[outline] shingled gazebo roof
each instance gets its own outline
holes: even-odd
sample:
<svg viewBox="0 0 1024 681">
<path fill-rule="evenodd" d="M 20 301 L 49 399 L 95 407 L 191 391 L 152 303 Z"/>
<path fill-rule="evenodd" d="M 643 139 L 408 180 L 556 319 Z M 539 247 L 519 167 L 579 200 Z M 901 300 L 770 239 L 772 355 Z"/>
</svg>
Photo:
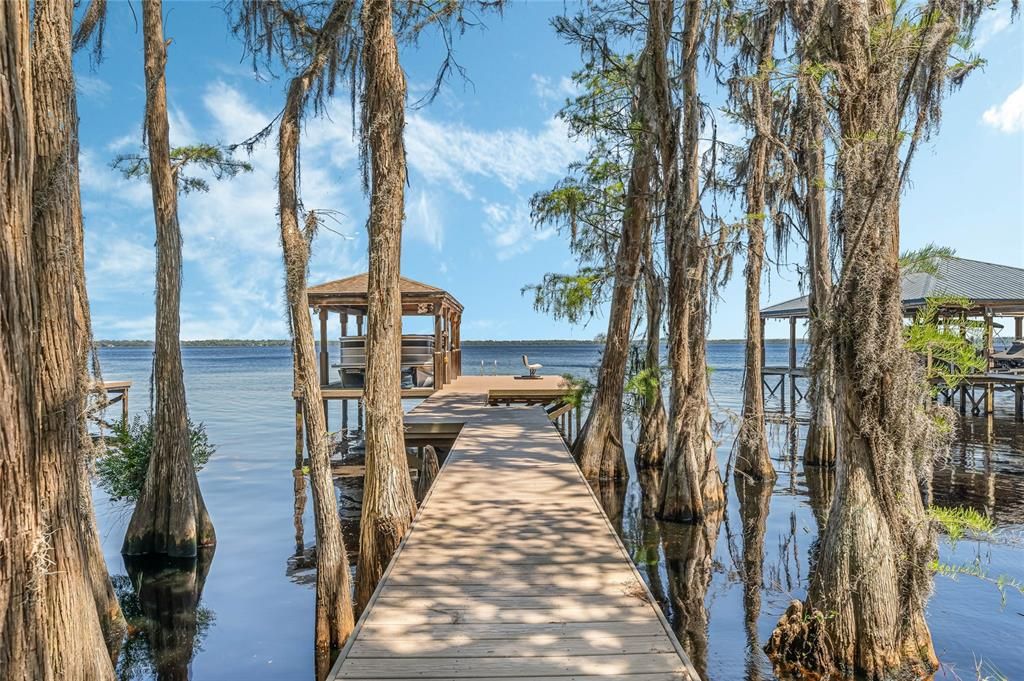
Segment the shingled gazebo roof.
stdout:
<svg viewBox="0 0 1024 681">
<path fill-rule="evenodd" d="M 307 290 L 307 297 L 310 305 L 316 307 L 324 306 L 331 307 L 337 306 L 346 307 L 366 307 L 367 301 L 368 273 L 363 273 L 311 286 Z M 403 303 L 435 303 L 460 311 L 464 308 L 450 293 L 440 288 L 404 277 L 400 277 L 400 292 Z"/>
<path fill-rule="evenodd" d="M 924 305 L 927 299 L 943 296 L 953 296 L 969 299 L 974 310 L 980 313 L 987 307 L 999 317 L 1024 314 L 1024 268 L 990 263 L 956 257 L 945 257 L 937 260 L 935 273 L 916 272 L 903 275 L 901 283 L 904 313 L 910 313 Z M 808 316 L 808 296 L 802 296 L 764 308 L 760 312 L 761 318 L 804 318 Z"/>
</svg>

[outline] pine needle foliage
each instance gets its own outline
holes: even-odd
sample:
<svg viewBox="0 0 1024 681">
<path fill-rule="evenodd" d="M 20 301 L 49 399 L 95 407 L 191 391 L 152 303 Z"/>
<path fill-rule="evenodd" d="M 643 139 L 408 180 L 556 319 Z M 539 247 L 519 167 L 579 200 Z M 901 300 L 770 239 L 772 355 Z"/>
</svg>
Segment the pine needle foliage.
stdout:
<svg viewBox="0 0 1024 681">
<path fill-rule="evenodd" d="M 966 298 L 951 296 L 941 296 L 927 299 L 925 306 L 917 312 L 913 321 L 905 330 L 907 348 L 920 356 L 929 358 L 925 365 L 925 378 L 930 384 L 933 395 L 943 387 L 955 388 L 965 381 L 967 376 L 984 370 L 986 365 L 985 359 L 977 353 L 966 332 L 981 326 L 979 322 L 965 317 L 971 303 Z"/>
<path fill-rule="evenodd" d="M 209 183 L 206 178 L 196 175 L 186 175 L 183 171 L 189 167 L 208 172 L 217 180 L 234 177 L 243 172 L 250 172 L 254 169 L 251 163 L 234 158 L 231 147 L 202 143 L 171 148 L 171 162 L 172 170 L 179 192 L 186 194 L 193 192 L 209 192 Z M 112 168 L 120 171 L 126 179 L 147 179 L 150 173 L 149 154 L 144 152 L 137 154 L 124 154 L 116 156 L 111 163 Z"/>
<path fill-rule="evenodd" d="M 141 493 L 148 469 L 153 445 L 153 429 L 152 414 L 138 415 L 130 421 L 121 421 L 115 425 L 105 451 L 96 461 L 96 476 L 99 486 L 115 501 L 135 502 Z M 189 419 L 188 426 L 192 459 L 196 471 L 201 470 L 215 452 L 215 447 L 210 443 L 204 423 L 196 423 Z"/>
</svg>

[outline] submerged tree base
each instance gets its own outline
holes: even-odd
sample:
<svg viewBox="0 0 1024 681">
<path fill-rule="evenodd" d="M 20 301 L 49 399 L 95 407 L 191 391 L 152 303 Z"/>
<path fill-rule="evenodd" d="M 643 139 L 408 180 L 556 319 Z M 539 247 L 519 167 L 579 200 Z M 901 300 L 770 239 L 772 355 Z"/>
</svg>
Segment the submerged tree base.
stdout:
<svg viewBox="0 0 1024 681">
<path fill-rule="evenodd" d="M 826 679 L 845 676 L 881 681 L 885 679 L 929 679 L 938 668 L 938 662 L 929 644 L 916 651 L 910 643 L 898 662 L 894 657 L 890 664 L 869 674 L 836 664 L 834 654 L 830 647 L 826 623 L 827 615 L 816 609 L 805 610 L 805 604 L 798 600 L 792 600 L 763 649 L 772 662 L 778 676 L 805 679 Z"/>
</svg>

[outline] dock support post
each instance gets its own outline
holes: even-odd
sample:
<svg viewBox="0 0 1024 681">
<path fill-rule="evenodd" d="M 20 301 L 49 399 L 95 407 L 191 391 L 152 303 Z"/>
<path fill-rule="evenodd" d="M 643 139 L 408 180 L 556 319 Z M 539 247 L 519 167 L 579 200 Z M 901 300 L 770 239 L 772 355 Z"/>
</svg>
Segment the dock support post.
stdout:
<svg viewBox="0 0 1024 681">
<path fill-rule="evenodd" d="M 985 349 L 986 373 L 991 372 L 993 367 L 992 357 L 993 351 L 993 315 L 990 309 L 985 309 Z M 994 383 L 991 381 L 986 381 L 985 386 L 985 413 L 990 414 L 994 413 Z"/>
<path fill-rule="evenodd" d="M 326 307 L 321 307 L 319 311 L 320 329 L 320 347 L 319 351 L 320 371 L 320 383 L 322 387 L 328 384 L 329 358 L 327 323 L 329 313 Z M 322 406 L 324 411 L 325 421 L 325 426 L 329 426 L 328 401 L 324 398 Z"/>
<path fill-rule="evenodd" d="M 1015 420 L 1020 421 L 1024 421 L 1024 384 L 1017 383 L 1013 388 L 1014 398 L 1014 412 Z M 1024 338 L 1024 317 L 1018 316 L 1014 318 L 1014 340 L 1018 340 Z"/>
<path fill-rule="evenodd" d="M 796 330 L 797 322 L 796 317 L 790 317 L 789 360 L 789 382 L 791 405 L 791 413 L 795 415 L 796 409 L 796 390 L 795 385 L 796 377 L 795 373 L 797 357 L 796 346 Z"/>
<path fill-rule="evenodd" d="M 443 375 L 443 354 L 442 341 L 441 310 L 435 310 L 434 323 L 434 386 L 435 390 L 442 388 L 444 384 Z"/>
<path fill-rule="evenodd" d="M 128 419 L 128 390 L 129 389 L 125 388 L 122 393 L 121 401 L 122 403 L 122 421 L 127 427 Z"/>
<path fill-rule="evenodd" d="M 341 361 L 342 347 L 347 336 L 348 322 L 348 310 L 342 310 L 339 315 L 340 319 L 339 359 L 339 364 Z M 348 424 L 348 401 L 343 399 L 341 402 L 341 425 L 343 437 L 347 436 Z M 341 385 L 344 387 L 344 380 Z"/>
</svg>

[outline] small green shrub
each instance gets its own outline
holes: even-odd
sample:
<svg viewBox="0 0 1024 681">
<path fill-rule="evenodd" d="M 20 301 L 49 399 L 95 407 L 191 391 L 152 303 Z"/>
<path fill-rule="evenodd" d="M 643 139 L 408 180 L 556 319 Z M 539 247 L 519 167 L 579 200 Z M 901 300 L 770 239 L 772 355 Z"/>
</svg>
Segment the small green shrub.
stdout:
<svg viewBox="0 0 1024 681">
<path fill-rule="evenodd" d="M 562 376 L 570 386 L 571 392 L 563 397 L 564 402 L 578 408 L 583 406 L 586 401 L 593 392 L 594 386 L 590 381 L 585 378 L 574 375 L 570 373 L 565 373 Z"/>
<path fill-rule="evenodd" d="M 141 493 L 148 469 L 153 443 L 153 430 L 151 414 L 144 417 L 138 414 L 129 422 L 121 421 L 115 427 L 107 441 L 107 448 L 96 464 L 96 476 L 100 487 L 115 501 L 135 501 Z M 194 423 L 189 418 L 188 423 L 193 464 L 198 472 L 208 461 L 216 449 L 209 443 L 204 423 Z"/>
</svg>

